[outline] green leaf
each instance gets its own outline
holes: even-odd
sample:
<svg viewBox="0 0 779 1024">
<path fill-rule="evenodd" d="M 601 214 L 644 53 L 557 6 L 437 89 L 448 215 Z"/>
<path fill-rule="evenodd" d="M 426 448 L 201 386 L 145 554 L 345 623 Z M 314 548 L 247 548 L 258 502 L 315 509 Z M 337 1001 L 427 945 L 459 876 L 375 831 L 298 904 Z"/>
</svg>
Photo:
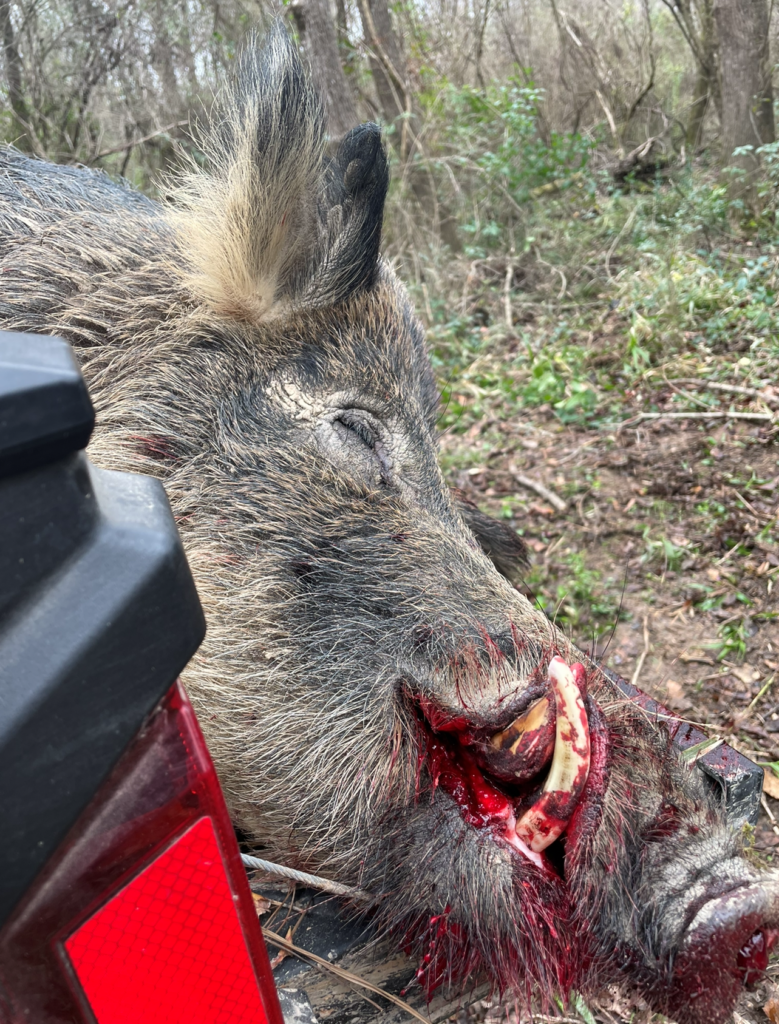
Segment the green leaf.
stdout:
<svg viewBox="0 0 779 1024">
<path fill-rule="evenodd" d="M 598 1024 L 593 1014 L 584 1001 L 581 995 L 577 993 L 573 993 L 572 1004 L 575 1010 L 584 1021 L 588 1024 Z"/>
</svg>

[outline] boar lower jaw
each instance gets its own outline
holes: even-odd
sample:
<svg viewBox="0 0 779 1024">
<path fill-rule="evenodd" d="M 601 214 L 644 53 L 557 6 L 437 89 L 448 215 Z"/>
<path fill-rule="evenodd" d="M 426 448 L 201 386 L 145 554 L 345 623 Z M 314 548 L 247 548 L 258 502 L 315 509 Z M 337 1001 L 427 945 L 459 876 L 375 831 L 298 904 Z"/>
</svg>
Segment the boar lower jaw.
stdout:
<svg viewBox="0 0 779 1024">
<path fill-rule="evenodd" d="M 455 747 L 449 738 L 433 734 L 428 743 L 428 764 L 434 788 L 440 786 L 456 802 L 465 821 L 476 828 L 491 831 L 497 841 L 502 841 L 543 871 L 552 870 L 543 853 L 567 828 L 586 786 L 590 767 L 590 744 L 588 720 L 582 694 L 585 672 L 581 665 L 568 666 L 562 658 L 555 656 L 549 664 L 548 678 L 551 695 L 540 700 L 505 730 L 492 736 L 488 745 L 479 744 L 479 760 L 467 749 L 470 741 L 467 729 L 447 729 L 448 735 L 455 734 L 460 746 Z M 523 795 L 511 796 L 497 780 L 512 777 L 530 782 L 552 759 L 539 797 L 523 810 Z M 492 779 L 491 760 L 497 756 L 500 770 Z"/>
</svg>

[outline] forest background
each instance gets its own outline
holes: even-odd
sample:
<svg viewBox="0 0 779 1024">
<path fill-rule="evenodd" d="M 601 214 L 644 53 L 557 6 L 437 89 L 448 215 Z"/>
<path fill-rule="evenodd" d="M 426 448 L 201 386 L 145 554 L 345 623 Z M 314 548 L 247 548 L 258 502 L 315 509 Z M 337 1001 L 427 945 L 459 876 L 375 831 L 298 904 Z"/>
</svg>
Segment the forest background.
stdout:
<svg viewBox="0 0 779 1024">
<path fill-rule="evenodd" d="M 332 141 L 359 120 L 376 119 L 385 126 L 393 172 L 383 248 L 408 283 L 426 327 L 442 393 L 442 464 L 453 487 L 525 535 L 532 562 L 517 584 L 597 657 L 719 740 L 731 743 L 767 767 L 763 812 L 752 839 L 756 855 L 771 861 L 779 847 L 779 529 L 779 306 L 779 143 L 775 138 L 774 83 L 779 52 L 779 14 L 769 0 L 396 0 L 294 0 L 281 10 L 303 47 L 328 105 Z M 0 137 L 35 156 L 104 170 L 164 198 L 164 175 L 183 158 L 202 159 L 190 125 L 208 112 L 246 34 L 273 14 L 267 3 L 237 0 L 0 0 L 2 51 Z M 779 1020 L 774 966 L 767 980 L 740 1008 L 741 1021 Z M 575 1012 L 584 1021 L 647 1020 L 640 1006 L 623 1006 L 617 997 Z"/>
</svg>

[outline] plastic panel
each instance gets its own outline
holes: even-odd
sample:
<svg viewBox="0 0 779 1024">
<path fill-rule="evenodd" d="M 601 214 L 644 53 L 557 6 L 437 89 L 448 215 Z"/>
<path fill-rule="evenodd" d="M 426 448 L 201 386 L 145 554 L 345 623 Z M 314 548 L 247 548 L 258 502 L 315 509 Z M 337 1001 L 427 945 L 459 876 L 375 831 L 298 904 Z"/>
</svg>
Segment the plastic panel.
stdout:
<svg viewBox="0 0 779 1024">
<path fill-rule="evenodd" d="M 221 790 L 193 711 L 179 683 L 159 705 L 0 933 L 0 1020 L 41 1024 L 141 1022 L 220 1024 L 227 1021 L 283 1024 L 275 988 L 251 895 Z M 144 923 L 131 924 L 136 898 L 147 911 L 151 883 L 157 886 L 157 908 L 166 922 L 168 943 L 174 937 L 175 954 L 162 948 L 141 953 Z M 117 935 L 122 912 L 127 914 L 124 946 L 114 945 L 114 957 L 97 955 L 90 943 L 108 924 Z M 187 1017 L 178 1017 L 164 1001 L 167 985 L 173 1001 L 188 998 Z M 237 990 L 246 1002 L 247 1017 L 226 1012 Z M 129 1002 L 130 1016 L 123 1016 L 125 1001 L 150 997 L 152 981 L 158 987 L 146 1010 Z M 126 970 L 135 979 L 128 989 L 118 980 Z M 159 1016 L 152 1016 L 154 1004 L 161 1008 Z"/>
</svg>

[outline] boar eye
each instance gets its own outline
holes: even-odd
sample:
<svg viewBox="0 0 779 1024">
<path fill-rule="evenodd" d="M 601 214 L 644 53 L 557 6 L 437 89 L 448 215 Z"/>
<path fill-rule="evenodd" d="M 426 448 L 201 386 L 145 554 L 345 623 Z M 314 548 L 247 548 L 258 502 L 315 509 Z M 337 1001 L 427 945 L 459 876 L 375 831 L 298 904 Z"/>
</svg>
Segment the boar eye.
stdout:
<svg viewBox="0 0 779 1024">
<path fill-rule="evenodd" d="M 347 471 L 357 474 L 373 485 L 389 485 L 391 481 L 391 460 L 386 447 L 385 434 L 381 423 L 370 413 L 358 407 L 338 411 L 319 435 L 320 441 L 330 458 L 341 464 Z"/>
<path fill-rule="evenodd" d="M 348 413 L 343 413 L 333 422 L 336 426 L 346 430 L 357 437 L 369 450 L 374 451 L 376 444 L 376 437 L 373 431 L 364 421 L 357 417 Z"/>
</svg>

